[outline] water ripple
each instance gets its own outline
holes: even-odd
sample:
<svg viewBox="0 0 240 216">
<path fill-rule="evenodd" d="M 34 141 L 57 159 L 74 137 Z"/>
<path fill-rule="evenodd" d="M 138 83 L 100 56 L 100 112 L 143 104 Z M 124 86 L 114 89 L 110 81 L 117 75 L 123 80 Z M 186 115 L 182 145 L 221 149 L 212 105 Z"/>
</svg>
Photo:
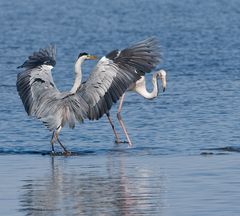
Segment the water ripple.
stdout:
<svg viewBox="0 0 240 216">
<path fill-rule="evenodd" d="M 100 149 L 89 149 L 77 150 L 75 149 L 72 151 L 70 156 L 74 156 L 95 155 L 110 155 L 108 154 L 120 156 L 118 155 L 135 156 L 142 156 L 146 155 L 149 156 L 153 156 L 168 155 L 168 150 L 158 147 L 139 147 L 125 148 L 121 148 L 115 147 L 117 148 L 107 149 L 102 148 Z M 0 148 L 0 155 L 41 155 L 46 156 L 44 155 L 57 156 L 67 156 L 62 152 L 55 152 L 53 155 L 51 151 L 41 150 L 40 151 L 34 150 L 25 150 L 25 148 L 12 149 Z"/>
</svg>

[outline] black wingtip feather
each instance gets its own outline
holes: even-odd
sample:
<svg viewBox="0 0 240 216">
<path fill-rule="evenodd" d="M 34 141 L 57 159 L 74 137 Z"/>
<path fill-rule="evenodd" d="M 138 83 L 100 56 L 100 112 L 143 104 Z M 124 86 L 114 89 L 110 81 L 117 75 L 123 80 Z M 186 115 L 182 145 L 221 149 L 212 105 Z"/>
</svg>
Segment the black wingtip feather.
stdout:
<svg viewBox="0 0 240 216">
<path fill-rule="evenodd" d="M 30 69 L 35 68 L 44 64 L 53 66 L 54 67 L 56 63 L 56 47 L 54 44 L 50 44 L 47 48 L 43 49 L 41 49 L 37 52 L 35 52 L 30 56 L 28 58 L 23 64 L 17 67 L 18 69 L 21 68 L 26 68 Z"/>
<path fill-rule="evenodd" d="M 145 75 L 143 74 L 148 73 L 157 66 L 160 62 L 161 57 L 159 43 L 158 44 L 158 39 L 155 37 L 151 37 L 149 38 L 144 40 L 133 45 L 128 48 L 121 50 L 123 51 L 115 50 L 109 53 L 106 57 L 113 61 L 115 63 L 120 67 L 126 69 L 124 70 L 129 70 L 129 67 L 135 68 L 137 72 L 140 72 L 140 75 Z"/>
</svg>

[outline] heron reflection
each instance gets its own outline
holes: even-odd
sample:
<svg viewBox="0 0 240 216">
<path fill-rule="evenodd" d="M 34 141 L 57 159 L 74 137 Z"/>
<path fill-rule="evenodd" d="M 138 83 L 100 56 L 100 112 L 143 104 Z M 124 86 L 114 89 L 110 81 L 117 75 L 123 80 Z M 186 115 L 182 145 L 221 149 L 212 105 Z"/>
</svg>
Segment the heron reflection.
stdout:
<svg viewBox="0 0 240 216">
<path fill-rule="evenodd" d="M 97 165 L 92 159 L 93 156 L 85 156 L 90 158 L 81 157 L 76 164 L 70 161 L 55 157 L 51 158 L 51 169 L 41 177 L 36 179 L 28 179 L 23 181 L 22 194 L 20 198 L 21 206 L 20 211 L 24 212 L 28 215 L 105 215 L 138 215 L 148 212 L 155 211 L 162 206 L 161 187 L 158 181 L 154 183 L 151 179 L 152 172 L 141 168 L 133 168 L 126 162 L 127 156 L 116 157 L 112 154 L 105 158 L 98 158 Z"/>
</svg>

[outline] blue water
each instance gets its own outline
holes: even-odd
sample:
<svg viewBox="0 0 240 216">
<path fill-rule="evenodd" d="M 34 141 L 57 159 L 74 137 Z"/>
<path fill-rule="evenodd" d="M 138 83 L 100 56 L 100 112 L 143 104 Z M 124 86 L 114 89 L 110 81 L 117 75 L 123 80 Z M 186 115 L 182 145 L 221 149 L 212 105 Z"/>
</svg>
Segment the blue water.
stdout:
<svg viewBox="0 0 240 216">
<path fill-rule="evenodd" d="M 238 0 L 183 1 L 169 0 L 144 0 L 132 1 L 128 0 L 82 1 L 50 1 L 45 0 L 7 1 L 0 0 L 0 114 L 0 207 L 2 215 L 175 215 L 223 215 L 239 215 L 240 209 L 239 201 L 240 195 L 239 155 L 240 147 L 240 96 L 239 92 L 240 82 L 240 43 L 239 36 L 240 4 Z M 163 59 L 157 69 L 164 68 L 167 72 L 167 91 L 154 100 L 148 101 L 133 93 L 127 93 L 124 104 L 122 114 L 134 146 L 128 149 L 126 144 L 114 145 L 114 137 L 106 117 L 94 122 L 87 121 L 73 130 L 64 128 L 59 136 L 67 148 L 77 154 L 71 157 L 49 157 L 51 133 L 38 121 L 28 117 L 17 94 L 15 84 L 18 71 L 16 67 L 22 64 L 28 55 L 52 42 L 57 46 L 57 65 L 53 71 L 54 81 L 61 91 L 70 90 L 72 84 L 74 63 L 79 53 L 85 51 L 100 57 L 117 48 L 122 48 L 150 36 L 156 36 L 160 42 Z M 83 69 L 85 80 L 96 62 L 86 62 Z M 111 111 L 115 124 L 117 105 Z M 116 127 L 124 141 L 124 136 L 119 126 Z M 151 89 L 151 73 L 147 78 Z"/>
</svg>

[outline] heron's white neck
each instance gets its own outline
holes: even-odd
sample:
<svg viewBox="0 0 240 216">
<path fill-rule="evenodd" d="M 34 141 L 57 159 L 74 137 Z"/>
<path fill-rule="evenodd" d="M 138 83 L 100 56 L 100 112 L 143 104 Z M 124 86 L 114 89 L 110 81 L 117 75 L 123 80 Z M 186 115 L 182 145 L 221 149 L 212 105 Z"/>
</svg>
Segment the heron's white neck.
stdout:
<svg viewBox="0 0 240 216">
<path fill-rule="evenodd" d="M 153 88 L 152 92 L 148 92 L 147 87 L 146 89 L 145 77 L 142 77 L 140 81 L 142 83 L 137 83 L 136 86 L 135 90 L 141 95 L 145 98 L 148 99 L 152 99 L 156 97 L 157 97 L 159 89 L 158 86 L 157 78 L 158 74 L 157 72 L 153 74 L 152 80 Z"/>
<path fill-rule="evenodd" d="M 82 76 L 81 64 L 83 63 L 85 59 L 80 57 L 76 62 L 75 65 L 75 78 L 73 86 L 71 90 L 70 89 L 70 93 L 74 94 L 79 88 L 81 84 Z"/>
</svg>

